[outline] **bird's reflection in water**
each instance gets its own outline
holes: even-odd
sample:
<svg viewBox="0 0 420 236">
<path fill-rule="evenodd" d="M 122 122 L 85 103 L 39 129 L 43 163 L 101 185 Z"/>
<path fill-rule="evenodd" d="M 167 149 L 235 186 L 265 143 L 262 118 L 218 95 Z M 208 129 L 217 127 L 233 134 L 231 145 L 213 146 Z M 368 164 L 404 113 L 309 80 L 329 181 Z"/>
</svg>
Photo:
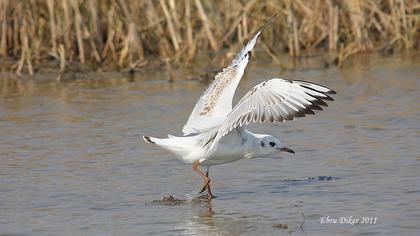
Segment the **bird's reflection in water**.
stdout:
<svg viewBox="0 0 420 236">
<path fill-rule="evenodd" d="M 281 220 L 283 221 L 274 220 L 271 217 L 262 215 L 246 215 L 239 213 L 226 212 L 217 208 L 216 201 L 208 200 L 206 195 L 195 199 L 191 201 L 191 204 L 187 204 L 190 210 L 191 214 L 187 214 L 186 219 L 183 219 L 175 229 L 182 235 L 245 235 L 249 234 L 254 235 L 256 231 L 258 234 L 273 235 L 284 233 L 299 235 L 305 234 L 303 229 L 304 217 L 302 220 L 302 213 L 299 213 L 295 220 L 287 221 Z"/>
<path fill-rule="evenodd" d="M 202 198 L 200 197 L 192 201 L 191 208 L 190 206 L 191 212 L 188 219 L 183 220 L 180 224 L 176 229 L 182 231 L 181 235 L 240 235 L 243 230 L 246 226 L 251 225 L 246 220 L 227 217 L 225 213 L 217 213 L 214 209 L 212 200 L 208 200 L 206 196 Z"/>
</svg>

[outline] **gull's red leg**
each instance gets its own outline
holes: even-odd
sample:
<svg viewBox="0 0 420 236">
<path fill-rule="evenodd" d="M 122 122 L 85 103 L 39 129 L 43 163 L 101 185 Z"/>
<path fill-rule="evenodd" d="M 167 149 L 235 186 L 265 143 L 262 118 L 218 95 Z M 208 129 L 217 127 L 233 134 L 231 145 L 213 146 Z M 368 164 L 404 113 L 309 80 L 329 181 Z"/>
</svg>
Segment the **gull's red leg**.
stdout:
<svg viewBox="0 0 420 236">
<path fill-rule="evenodd" d="M 199 193 L 202 193 L 203 192 L 210 187 L 210 178 L 208 177 L 209 175 L 209 167 L 207 167 L 207 170 L 205 175 L 206 177 L 205 182 L 203 184 L 201 189 Z"/>
<path fill-rule="evenodd" d="M 207 177 L 209 181 L 207 185 L 207 194 L 209 199 L 215 198 L 214 197 L 214 196 L 211 191 L 210 184 L 209 172 L 209 168 L 208 166 L 206 173 L 206 177 Z"/>
<path fill-rule="evenodd" d="M 192 167 L 193 171 L 197 173 L 199 175 L 204 179 L 204 182 L 199 193 L 201 193 L 206 190 L 208 185 L 209 185 L 210 181 L 210 179 L 208 177 L 208 172 L 207 175 L 202 172 L 198 167 L 200 163 L 198 162 L 200 161 L 197 161 L 193 163 Z"/>
</svg>

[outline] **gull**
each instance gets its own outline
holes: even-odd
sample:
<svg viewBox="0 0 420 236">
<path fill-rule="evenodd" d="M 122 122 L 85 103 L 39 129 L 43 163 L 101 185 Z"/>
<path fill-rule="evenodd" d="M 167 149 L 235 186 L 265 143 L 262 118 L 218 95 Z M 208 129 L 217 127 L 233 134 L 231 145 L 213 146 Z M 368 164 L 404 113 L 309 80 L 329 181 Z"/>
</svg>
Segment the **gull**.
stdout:
<svg viewBox="0 0 420 236">
<path fill-rule="evenodd" d="M 243 75 L 251 56 L 251 52 L 259 37 L 270 20 L 255 33 L 247 44 L 242 48 L 229 65 L 216 75 L 213 81 L 199 99 L 182 130 L 184 135 L 180 137 L 170 135 L 166 138 L 157 138 L 149 136 L 142 136 L 147 143 L 154 144 L 172 153 L 184 162 L 192 165 L 192 170 L 204 179 L 202 186 L 199 193 L 206 191 L 209 199 L 214 197 L 210 188 L 209 167 L 244 159 L 267 157 L 280 152 L 296 153 L 291 149 L 284 146 L 277 137 L 267 134 L 256 134 L 244 128 L 252 122 L 283 122 L 287 120 L 293 120 L 297 117 L 302 117 L 308 114 L 314 114 L 314 110 L 323 110 L 322 107 L 328 107 L 326 101 L 334 101 L 328 94 L 336 94 L 333 90 L 318 84 L 297 80 L 289 80 L 278 78 L 269 79 L 255 86 L 233 107 L 232 106 L 235 91 Z M 207 167 L 206 172 L 201 171 L 199 166 Z"/>
</svg>

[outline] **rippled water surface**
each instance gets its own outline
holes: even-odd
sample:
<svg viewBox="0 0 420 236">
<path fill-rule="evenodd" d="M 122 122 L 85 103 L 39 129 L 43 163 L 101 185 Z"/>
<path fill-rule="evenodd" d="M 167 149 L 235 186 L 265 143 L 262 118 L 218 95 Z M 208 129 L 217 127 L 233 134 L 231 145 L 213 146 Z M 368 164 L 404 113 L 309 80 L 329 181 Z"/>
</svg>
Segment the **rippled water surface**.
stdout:
<svg viewBox="0 0 420 236">
<path fill-rule="evenodd" d="M 420 231 L 420 160 L 419 156 L 420 134 L 419 89 L 420 69 L 418 56 L 395 56 L 389 57 L 374 56 L 350 61 L 344 68 L 308 69 L 282 72 L 274 66 L 252 63 L 237 92 L 239 97 L 256 84 L 268 78 L 277 76 L 307 80 L 323 84 L 337 91 L 336 100 L 323 112 L 287 123 L 252 126 L 250 130 L 277 135 L 287 146 L 295 150 L 297 154 L 263 159 L 244 160 L 211 168 L 212 188 L 217 198 L 210 201 L 196 200 L 176 204 L 157 202 L 167 195 L 186 200 L 186 195 L 199 188 L 202 180 L 193 173 L 190 166 L 183 163 L 167 152 L 142 141 L 139 134 L 148 134 L 160 137 L 169 134 L 178 135 L 192 108 L 206 84 L 195 81 L 179 80 L 171 84 L 165 81 L 166 73 L 141 74 L 132 79 L 115 74 L 102 75 L 100 79 L 66 81 L 62 82 L 0 79 L 0 234 L 25 235 L 277 235 L 282 234 L 303 235 L 417 235 Z M 331 218 L 348 217 L 377 217 L 376 224 L 321 224 L 320 219 L 327 216 Z"/>
</svg>

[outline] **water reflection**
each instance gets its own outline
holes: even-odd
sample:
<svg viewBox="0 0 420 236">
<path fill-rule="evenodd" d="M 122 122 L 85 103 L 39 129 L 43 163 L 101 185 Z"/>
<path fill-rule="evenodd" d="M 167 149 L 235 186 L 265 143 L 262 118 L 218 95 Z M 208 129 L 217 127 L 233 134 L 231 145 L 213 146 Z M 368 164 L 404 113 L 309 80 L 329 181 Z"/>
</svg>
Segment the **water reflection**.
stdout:
<svg viewBox="0 0 420 236">
<path fill-rule="evenodd" d="M 181 222 L 179 226 L 175 226 L 175 229 L 182 230 L 182 234 L 187 235 L 208 235 L 211 233 L 225 235 L 230 232 L 225 232 L 225 230 L 221 229 L 216 225 L 214 221 L 214 217 L 215 213 L 212 208 L 212 203 L 210 199 L 206 201 L 201 201 L 199 206 L 197 206 L 190 208 L 192 215 L 189 219 L 185 219 Z"/>
<path fill-rule="evenodd" d="M 419 161 L 418 93 L 419 69 L 418 58 L 396 57 L 391 58 L 373 57 L 368 61 L 358 60 L 342 69 L 331 68 L 285 71 L 281 77 L 309 80 L 327 85 L 338 92 L 336 101 L 325 112 L 293 122 L 270 125 L 256 125 L 250 128 L 257 132 L 274 134 L 297 152 L 293 158 L 287 156 L 268 159 L 245 160 L 212 168 L 214 191 L 218 197 L 212 201 L 170 206 L 151 206 L 144 204 L 160 198 L 166 193 L 179 194 L 191 191 L 201 183 L 190 168 L 165 151 L 143 143 L 138 135 L 152 133 L 162 137 L 169 133 L 178 135 L 194 104 L 206 85 L 195 81 L 179 80 L 171 84 L 166 81 L 164 72 L 140 74 L 133 79 L 115 73 L 87 80 L 61 81 L 34 79 L 0 79 L 0 234 L 79 235 L 186 235 L 268 235 L 308 233 L 322 235 L 326 232 L 337 235 L 372 234 L 411 234 L 420 230 L 418 225 Z M 238 98 L 261 80 L 279 75 L 279 67 L 251 64 L 246 79 L 241 82 L 237 93 Z M 319 225 L 319 218 L 326 215 L 337 216 L 347 215 L 380 217 L 379 224 L 362 226 Z M 302 221 L 301 211 L 306 217 L 302 232 L 298 227 Z M 280 224 L 288 224 L 288 229 L 272 227 Z"/>
<path fill-rule="evenodd" d="M 304 229 L 305 217 L 302 212 L 292 213 L 294 215 L 298 214 L 300 216 L 294 216 L 293 219 L 297 218 L 297 220 L 280 221 L 275 219 L 271 219 L 263 215 L 253 214 L 247 214 L 236 212 L 227 212 L 223 210 L 215 210 L 213 207 L 213 201 L 218 201 L 214 199 L 210 201 L 201 201 L 186 205 L 190 213 L 186 219 L 181 219 L 179 225 L 176 225 L 174 230 L 178 232 L 182 235 L 246 235 L 252 232 L 252 234 L 266 234 L 275 235 L 283 233 L 298 235 L 304 233 Z"/>
<path fill-rule="evenodd" d="M 191 208 L 192 213 L 192 217 L 189 218 L 182 221 L 179 226 L 174 228 L 181 230 L 183 235 L 240 235 L 242 230 L 246 227 L 249 227 L 250 223 L 245 220 L 238 219 L 227 217 L 228 213 L 224 213 L 225 216 L 218 216 L 213 210 L 211 201 L 203 202 L 199 207 Z"/>
</svg>

